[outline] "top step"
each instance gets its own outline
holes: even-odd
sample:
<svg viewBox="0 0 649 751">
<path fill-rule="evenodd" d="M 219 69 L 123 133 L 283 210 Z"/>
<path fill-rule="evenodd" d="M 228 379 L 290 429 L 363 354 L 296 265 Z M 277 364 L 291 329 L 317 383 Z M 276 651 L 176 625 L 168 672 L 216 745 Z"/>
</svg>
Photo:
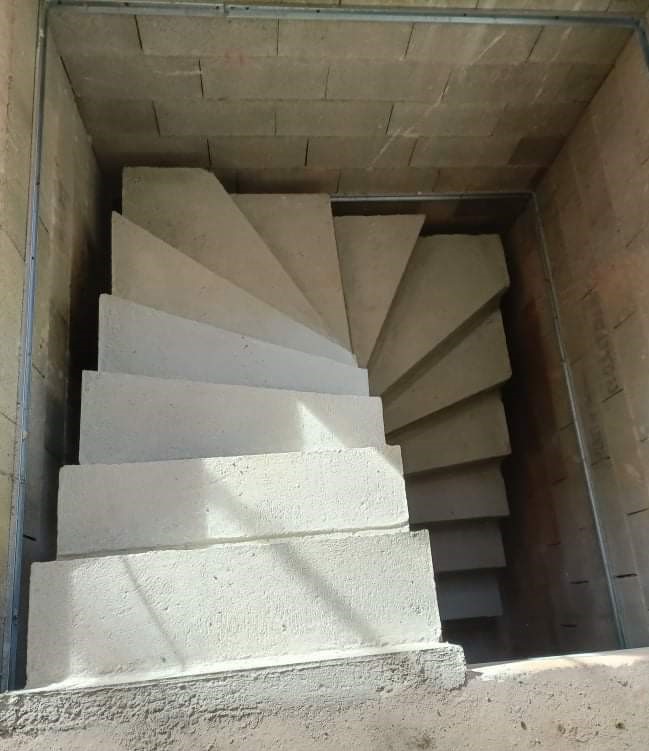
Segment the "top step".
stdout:
<svg viewBox="0 0 649 751">
<path fill-rule="evenodd" d="M 300 351 L 348 364 L 356 364 L 353 355 L 343 347 L 297 322 L 214 273 L 119 214 L 114 213 L 112 220 L 112 292 L 119 297 L 175 315 Z"/>
<path fill-rule="evenodd" d="M 193 168 L 138 168 L 125 168 L 123 176 L 123 213 L 130 219 L 211 270 L 296 320 L 324 334 L 328 333 L 326 327 L 301 291 L 213 174 L 205 170 Z"/>
<path fill-rule="evenodd" d="M 348 324 L 330 200 L 328 195 L 282 194 L 249 194 L 231 196 L 239 208 L 264 240 L 324 322 L 336 341 L 351 350 Z"/>
</svg>

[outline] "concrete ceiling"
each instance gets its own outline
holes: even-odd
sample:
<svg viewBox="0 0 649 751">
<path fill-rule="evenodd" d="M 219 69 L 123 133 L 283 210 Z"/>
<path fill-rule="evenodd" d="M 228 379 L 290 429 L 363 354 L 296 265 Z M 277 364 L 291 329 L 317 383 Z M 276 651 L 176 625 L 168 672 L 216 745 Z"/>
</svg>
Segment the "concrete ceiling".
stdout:
<svg viewBox="0 0 649 751">
<path fill-rule="evenodd" d="M 350 193 L 407 193 L 427 191 L 516 190 L 530 187 L 549 164 L 630 37 L 630 31 L 611 27 L 507 26 L 238 19 L 144 15 L 89 15 L 68 8 L 52 11 L 53 34 L 100 161 L 110 171 L 127 164 L 193 165 L 211 167 L 231 191 L 316 191 Z M 587 0 L 552 4 L 598 10 L 636 11 L 649 3 Z M 452 3 L 464 7 L 538 7 L 544 3 L 473 1 Z"/>
</svg>

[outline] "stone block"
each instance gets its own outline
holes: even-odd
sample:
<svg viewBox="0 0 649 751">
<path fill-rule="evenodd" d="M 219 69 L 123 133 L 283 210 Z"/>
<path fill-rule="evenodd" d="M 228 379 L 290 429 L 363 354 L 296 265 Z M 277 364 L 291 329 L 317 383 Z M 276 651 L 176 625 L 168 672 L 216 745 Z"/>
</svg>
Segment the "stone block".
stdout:
<svg viewBox="0 0 649 751">
<path fill-rule="evenodd" d="M 49 18 L 50 27 L 59 52 L 62 56 L 88 54 L 106 54 L 116 57 L 131 54 L 139 54 L 141 50 L 135 16 L 119 14 L 100 14 L 80 13 L 74 8 L 53 8 Z"/>
<path fill-rule="evenodd" d="M 405 473 L 410 474 L 502 457 L 511 452 L 506 420 L 499 394 L 490 392 L 445 410 L 431 418 L 391 434 L 389 438 L 390 443 L 401 445 Z"/>
<path fill-rule="evenodd" d="M 462 136 L 458 137 L 439 136 L 432 138 L 419 138 L 413 152 L 411 163 L 413 167 L 456 167 L 497 166 L 506 165 L 510 160 L 517 146 L 517 140 L 510 137 L 499 137 L 495 136 L 483 137 Z"/>
<path fill-rule="evenodd" d="M 276 121 L 277 135 L 302 136 L 354 136 L 373 137 L 382 136 L 386 133 L 392 105 L 382 102 L 308 101 L 299 103 L 293 102 L 278 102 L 276 106 Z"/>
<path fill-rule="evenodd" d="M 510 158 L 510 163 L 514 164 L 533 165 L 550 165 L 563 145 L 563 139 L 556 137 L 528 137 L 520 140 Z"/>
<path fill-rule="evenodd" d="M 116 132 L 126 135 L 134 135 L 142 137 L 158 138 L 158 126 L 152 101 L 100 99 L 79 99 L 78 104 L 79 110 L 85 126 L 89 133 L 110 137 Z M 184 135 L 180 133 L 173 135 Z"/>
<path fill-rule="evenodd" d="M 324 323 L 328 331 L 340 345 L 350 348 L 349 331 L 330 200 L 327 195 L 281 195 L 252 195 L 235 195 L 235 203 L 263 239 Z"/>
<path fill-rule="evenodd" d="M 424 215 L 387 216 L 348 216 L 335 218 L 335 230 L 353 350 L 361 365 L 366 366 L 369 360 L 380 331 L 424 222 Z"/>
<path fill-rule="evenodd" d="M 435 188 L 436 192 L 507 191 L 528 191 L 534 188 L 542 174 L 542 170 L 535 166 L 508 165 L 499 167 L 476 167 L 440 168 Z"/>
<path fill-rule="evenodd" d="M 324 99 L 327 80 L 327 64 L 323 62 L 290 58 L 251 58 L 246 54 L 239 58 L 235 57 L 221 59 L 201 58 L 201 67 L 205 97 L 209 99 L 270 99 L 285 100 L 290 99 L 311 100 Z"/>
<path fill-rule="evenodd" d="M 14 456 L 16 433 L 16 423 L 3 414 L 0 414 L 0 476 L 8 476 L 13 475 L 14 469 Z"/>
<path fill-rule="evenodd" d="M 307 137 L 284 137 L 276 136 L 254 137 L 232 137 L 214 137 L 209 139 L 210 153 L 212 164 L 215 168 L 224 169 L 255 169 L 260 170 L 280 168 L 301 168 L 305 166 L 307 150 Z"/>
<path fill-rule="evenodd" d="M 616 355 L 622 385 L 626 396 L 629 415 L 640 440 L 646 440 L 649 436 L 649 400 L 645 397 L 649 391 L 649 341 L 647 319 L 639 312 L 635 312 L 613 331 L 613 337 Z"/>
<path fill-rule="evenodd" d="M 338 169 L 302 168 L 296 167 L 294 168 L 278 168 L 244 169 L 238 171 L 238 190 L 243 193 L 336 193 L 338 188 L 340 173 Z"/>
<path fill-rule="evenodd" d="M 7 235 L 0 228 L 0 266 L 2 270 L 0 277 L 0 414 L 13 420 L 16 413 L 20 349 L 22 319 L 22 307 L 24 276 L 24 263 L 17 249 Z"/>
<path fill-rule="evenodd" d="M 275 123 L 274 106 L 268 102 L 244 101 L 195 100 L 158 100 L 155 105 L 161 136 L 270 136 L 275 134 Z"/>
<path fill-rule="evenodd" d="M 507 516 L 509 512 L 504 481 L 498 462 L 468 466 L 410 477 L 406 483 L 406 488 L 410 520 L 413 524 L 456 521 L 465 519 Z"/>
<path fill-rule="evenodd" d="M 591 63 L 595 61 L 599 64 L 613 64 L 632 35 L 632 30 L 620 28 L 573 26 L 559 27 L 553 26 L 544 28 L 539 36 L 529 57 L 529 61 L 540 62 Z"/>
<path fill-rule="evenodd" d="M 440 617 L 443 622 L 458 619 L 490 617 L 497 617 L 502 615 L 503 609 L 498 576 L 496 572 L 487 570 L 443 574 L 437 578 L 436 587 Z"/>
<path fill-rule="evenodd" d="M 470 397 L 500 385 L 510 377 L 511 371 L 502 319 L 498 311 L 475 322 L 473 326 L 449 342 L 447 346 L 434 352 L 430 361 L 425 360 L 399 388 L 388 392 L 383 400 L 386 431 L 390 432 Z"/>
<path fill-rule="evenodd" d="M 121 171 L 124 166 L 139 166 L 210 167 L 210 156 L 207 138 L 199 136 L 152 136 L 108 134 L 93 138 L 93 146 L 99 162 L 106 170 Z"/>
<path fill-rule="evenodd" d="M 370 363 L 370 383 L 373 393 L 383 393 L 476 313 L 497 299 L 509 283 L 502 245 L 498 236 L 437 235 L 419 239 L 404 275 Z M 410 336 L 403 337 L 404 330 L 411 330 Z M 430 299 L 436 299 L 436 306 L 431 308 Z M 416 330 L 412 330 L 412 321 L 417 321 Z"/>
<path fill-rule="evenodd" d="M 399 450 L 395 448 L 380 448 L 256 455 L 249 456 L 135 464 L 71 466 L 62 470 L 59 497 L 58 556 L 80 556 L 99 552 L 153 549 L 296 535 L 407 526 L 408 518 Z"/>
<path fill-rule="evenodd" d="M 511 65 L 526 62 L 542 27 L 524 26 L 501 26 L 478 24 L 414 24 L 413 34 L 409 44 L 406 59 L 454 65 L 471 64 L 491 65 L 501 63 Z"/>
<path fill-rule="evenodd" d="M 138 25 L 143 49 L 146 54 L 166 56 L 184 56 L 217 57 L 237 61 L 250 57 L 274 57 L 277 51 L 277 22 L 273 20 L 226 19 L 222 18 L 157 16 L 146 14 L 138 17 Z"/>
<path fill-rule="evenodd" d="M 335 100 L 349 100 L 410 101 L 436 103 L 441 97 L 450 73 L 451 67 L 418 63 L 355 60 L 333 61 L 330 67 L 327 82 L 327 98 Z"/>
<path fill-rule="evenodd" d="M 403 167 L 408 167 L 416 139 L 392 137 L 374 138 L 350 137 L 315 137 L 309 138 L 307 157 L 307 165 L 320 168 L 331 167 L 342 168 L 346 170 L 362 168 L 367 169 L 377 169 Z"/>
<path fill-rule="evenodd" d="M 495 520 L 467 520 L 449 523 L 437 524 L 430 528 L 430 539 L 434 570 L 437 575 L 444 573 L 480 569 L 489 569 L 505 567 L 505 559 L 499 522 Z"/>
<path fill-rule="evenodd" d="M 636 560 L 638 576 L 644 593 L 645 600 L 649 600 L 649 509 L 636 513 L 627 518 L 627 526 L 631 540 L 633 550 L 633 554 Z"/>
<path fill-rule="evenodd" d="M 436 184 L 438 175 L 437 170 L 429 168 L 400 167 L 402 168 L 348 169 L 341 170 L 338 192 L 342 194 L 361 195 L 430 193 Z"/>
<path fill-rule="evenodd" d="M 411 23 L 396 23 L 384 24 L 376 22 L 362 22 L 346 23 L 323 21 L 289 21 L 279 20 L 278 56 L 326 59 L 339 61 L 345 59 L 401 60 L 406 53 L 411 32 Z"/>
<path fill-rule="evenodd" d="M 520 106 L 509 106 L 502 111 L 494 130 L 494 135 L 513 135 L 523 137 L 554 137 L 567 136 L 572 130 L 584 109 L 584 104 L 577 102 L 544 102 Z"/>
<path fill-rule="evenodd" d="M 321 332 L 325 330 L 321 320 L 299 288 L 215 177 L 204 170 L 192 169 L 177 169 L 129 168 L 124 171 L 123 186 L 123 208 L 125 216 L 212 271 L 223 277 L 294 319 Z M 181 213 L 176 210 L 179 204 L 185 207 Z"/>
<path fill-rule="evenodd" d="M 359 650 L 419 645 L 420 649 L 440 639 L 439 618 L 430 579 L 432 572 L 428 534 L 403 532 L 293 538 L 284 541 L 217 545 L 201 549 L 163 551 L 36 564 L 32 567 L 27 675 L 30 688 L 61 682 L 72 684 L 111 683 L 212 672 L 264 663 L 312 661 Z M 390 577 L 383 577 L 377 591 L 376 570 L 389 566 Z"/>
<path fill-rule="evenodd" d="M 616 595 L 624 630 L 625 642 L 628 648 L 644 647 L 649 640 L 649 615 L 647 603 L 643 591 L 640 577 L 634 576 L 615 579 L 615 586 Z"/>
<path fill-rule="evenodd" d="M 367 374 L 365 370 L 269 343 L 168 314 L 103 294 L 100 300 L 99 348 L 98 368 L 103 371 L 211 382 L 330 393 L 368 395 Z"/>
<path fill-rule="evenodd" d="M 197 58 L 185 57 L 165 57 L 142 55 L 73 55 L 66 55 L 65 62 L 75 96 L 83 99 L 142 100 L 176 98 L 202 97 L 201 74 L 201 67 Z"/>
<path fill-rule="evenodd" d="M 283 314 L 222 278 L 210 273 L 201 265 L 118 214 L 113 214 L 112 237 L 112 289 L 117 296 L 172 314 L 287 347 L 347 363 L 354 363 L 353 357 L 347 350 Z"/>
<path fill-rule="evenodd" d="M 79 463 L 115 463 L 328 449 L 355 448 L 383 445 L 384 437 L 380 400 L 376 398 L 327 394 L 170 380 L 110 373 L 84 372 L 82 394 Z"/>
<path fill-rule="evenodd" d="M 394 106 L 388 130 L 389 135 L 413 137 L 420 136 L 487 136 L 492 134 L 503 113 L 503 108 L 489 108 L 473 106 L 450 106 L 444 103 L 434 105 L 419 103 L 396 102 Z"/>
</svg>

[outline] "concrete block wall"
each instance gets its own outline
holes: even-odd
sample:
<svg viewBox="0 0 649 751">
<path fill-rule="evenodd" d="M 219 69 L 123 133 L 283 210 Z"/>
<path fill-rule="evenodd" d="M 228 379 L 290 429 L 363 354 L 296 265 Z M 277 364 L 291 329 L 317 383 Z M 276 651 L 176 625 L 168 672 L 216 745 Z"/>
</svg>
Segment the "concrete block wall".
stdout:
<svg viewBox="0 0 649 751">
<path fill-rule="evenodd" d="M 649 363 L 646 344 L 649 339 L 649 147 L 646 124 L 649 113 L 649 75 L 638 43 L 631 41 L 539 187 L 538 198 L 564 329 L 568 359 L 574 375 L 578 409 L 585 431 L 595 489 L 627 645 L 636 646 L 649 644 L 649 442 L 648 425 Z M 507 463 L 512 518 L 510 525 L 521 539 L 510 543 L 520 567 L 537 572 L 539 588 L 545 590 L 549 600 L 534 602 L 520 580 L 509 592 L 539 650 L 582 648 L 605 649 L 616 644 L 601 562 L 565 386 L 562 381 L 559 355 L 553 340 L 551 313 L 534 235 L 533 218 L 530 211 L 520 219 L 508 236 L 510 269 L 514 279 L 508 301 L 509 325 L 513 327 L 515 383 L 510 392 L 510 427 L 515 456 Z M 521 628 L 522 620 L 512 630 L 513 639 Z"/>
<path fill-rule="evenodd" d="M 55 507 L 59 466 L 75 455 L 75 416 L 80 398 L 80 370 L 93 364 L 92 346 L 96 346 L 96 312 L 93 321 L 92 304 L 96 309 L 96 285 L 101 285 L 96 248 L 100 247 L 99 174 L 90 144 L 77 110 L 63 66 L 52 41 L 48 52 L 42 185 L 40 213 L 32 377 L 32 408 L 29 429 L 28 457 L 29 471 L 24 534 L 24 582 L 31 562 L 54 557 L 56 518 Z M 2 272 L 0 276 L 0 558 L 0 594 L 3 618 L 7 579 L 7 561 L 17 409 L 17 395 L 29 181 L 38 3 L 34 0 L 2 0 L 0 6 L 0 248 Z"/>
</svg>

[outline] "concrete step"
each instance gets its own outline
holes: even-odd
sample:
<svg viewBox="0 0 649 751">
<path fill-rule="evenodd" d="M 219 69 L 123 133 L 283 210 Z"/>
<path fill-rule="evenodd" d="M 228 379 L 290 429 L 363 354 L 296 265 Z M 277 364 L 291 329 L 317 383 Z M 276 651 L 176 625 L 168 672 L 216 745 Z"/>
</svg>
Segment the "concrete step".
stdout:
<svg viewBox="0 0 649 751">
<path fill-rule="evenodd" d="M 163 168 L 134 167 L 123 170 L 123 212 L 126 217 L 211 270 L 294 319 L 322 333 L 326 332 L 325 326 L 304 295 L 212 173 L 198 168 Z"/>
<path fill-rule="evenodd" d="M 497 235 L 468 236 L 456 235 L 438 235 L 419 239 L 417 243 L 394 300 L 369 364 L 371 393 L 382 394 L 467 321 L 496 300 L 508 286 L 509 280 L 501 241 Z"/>
<path fill-rule="evenodd" d="M 137 554 L 66 560 L 37 564 L 32 566 L 28 644 L 28 684 L 30 688 L 64 682 L 78 684 L 134 681 L 212 672 L 264 663 L 304 661 L 344 655 L 345 651 L 426 646 L 440 639 L 440 626 L 433 586 L 428 533 L 395 532 L 313 536 L 266 542 L 219 544 L 200 549 L 157 551 Z M 377 571 L 389 571 L 389 576 L 377 577 Z"/>
<path fill-rule="evenodd" d="M 387 528 L 408 525 L 408 514 L 399 448 L 383 447 L 302 453 L 269 454 L 128 464 L 67 466 L 60 474 L 58 514 L 58 556 L 84 555 L 99 552 L 162 548 L 234 540 L 356 530 L 364 528 Z"/>
<path fill-rule="evenodd" d="M 100 299 L 99 334 L 99 370 L 207 382 L 267 387 L 340 394 L 368 395 L 367 371 L 359 368 L 272 344 L 163 312 L 109 295 L 102 295 Z"/>
<path fill-rule="evenodd" d="M 493 570 L 478 570 L 443 574 L 436 577 L 436 587 L 439 611 L 442 621 L 459 620 L 459 619 L 501 616 L 503 612 L 498 573 Z"/>
<path fill-rule="evenodd" d="M 366 367 L 395 294 L 424 222 L 425 215 L 387 215 L 383 216 L 351 216 L 337 217 L 334 222 L 353 348 L 360 364 Z"/>
<path fill-rule="evenodd" d="M 290 194 L 232 195 L 234 201 L 294 281 L 339 344 L 351 349 L 348 324 L 329 195 Z"/>
<path fill-rule="evenodd" d="M 85 371 L 83 376 L 79 463 L 114 463 L 348 448 L 385 445 L 380 399 L 360 396 L 334 395 L 230 385 L 224 385 Z"/>
<path fill-rule="evenodd" d="M 430 357 L 412 371 L 415 377 L 402 379 L 403 386 L 389 392 L 383 400 L 386 431 L 390 432 L 467 398 L 500 385 L 512 375 L 500 311 L 490 313 L 458 338 L 452 337 L 434 351 Z"/>
<path fill-rule="evenodd" d="M 401 445 L 405 472 L 411 474 L 505 456 L 510 453 L 509 435 L 503 406 L 498 392 L 487 392 L 442 411 L 431 417 L 389 435 L 388 443 Z"/>
<path fill-rule="evenodd" d="M 506 564 L 499 522 L 495 520 L 470 520 L 434 525 L 429 529 L 434 569 L 437 574 L 466 570 L 504 567 Z"/>
<path fill-rule="evenodd" d="M 409 477 L 406 482 L 406 488 L 410 520 L 413 523 L 443 522 L 474 518 L 500 517 L 508 515 L 507 495 L 499 461 L 469 465 Z"/>
<path fill-rule="evenodd" d="M 297 322 L 197 263 L 187 256 L 124 217 L 114 213 L 112 224 L 112 265 L 113 293 L 118 296 L 162 311 L 290 348 L 349 364 L 356 364 L 353 356 L 344 348 Z"/>
</svg>

